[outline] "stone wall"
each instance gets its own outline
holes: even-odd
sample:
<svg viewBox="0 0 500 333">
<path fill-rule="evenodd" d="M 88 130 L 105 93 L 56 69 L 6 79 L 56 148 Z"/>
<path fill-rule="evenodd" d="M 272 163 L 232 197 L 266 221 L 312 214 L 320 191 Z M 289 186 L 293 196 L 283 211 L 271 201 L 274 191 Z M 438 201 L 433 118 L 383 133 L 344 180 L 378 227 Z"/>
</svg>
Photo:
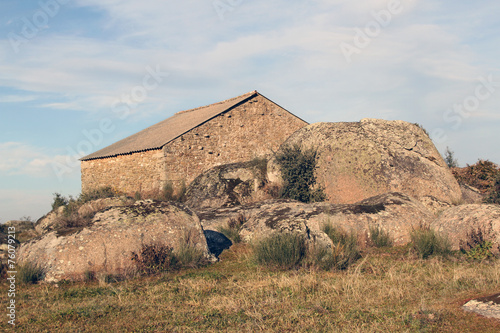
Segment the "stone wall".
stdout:
<svg viewBox="0 0 500 333">
<path fill-rule="evenodd" d="M 258 95 L 248 101 L 208 121 L 165 145 L 163 149 L 125 155 L 109 158 L 82 161 L 82 191 L 105 186 L 111 186 L 118 190 L 131 194 L 137 192 L 146 193 L 162 189 L 166 183 L 171 183 L 175 189 L 186 186 L 200 174 L 218 165 L 251 160 L 256 157 L 267 156 L 278 150 L 279 146 L 293 133 L 308 124 L 262 96 Z"/>
<path fill-rule="evenodd" d="M 162 150 L 152 150 L 143 152 L 125 155 L 121 155 L 116 157 L 82 161 L 81 165 L 82 183 L 82 192 L 95 188 L 110 186 L 117 190 L 133 195 L 136 192 L 146 193 L 157 191 L 162 188 L 165 180 L 165 168 Z"/>
<path fill-rule="evenodd" d="M 166 178 L 173 183 L 177 189 L 183 182 L 187 185 L 199 175 L 215 166 L 231 163 L 248 161 L 256 157 L 267 156 L 278 150 L 279 146 L 294 132 L 308 124 L 265 98 L 258 95 L 252 99 L 217 117 L 201 125 L 171 142 L 164 147 L 166 166 Z"/>
</svg>

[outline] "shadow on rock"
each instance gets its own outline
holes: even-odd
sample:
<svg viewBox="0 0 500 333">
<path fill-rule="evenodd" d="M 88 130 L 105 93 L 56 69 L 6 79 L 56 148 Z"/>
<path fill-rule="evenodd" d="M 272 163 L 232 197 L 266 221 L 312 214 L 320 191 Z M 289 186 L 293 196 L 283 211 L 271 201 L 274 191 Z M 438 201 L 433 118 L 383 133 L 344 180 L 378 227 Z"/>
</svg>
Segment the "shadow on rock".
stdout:
<svg viewBox="0 0 500 333">
<path fill-rule="evenodd" d="M 223 234 L 222 233 L 210 230 L 205 230 L 204 232 L 209 250 L 211 253 L 218 257 L 224 251 L 222 250 L 228 249 L 231 247 L 232 243 L 230 239 L 228 238 Z"/>
</svg>

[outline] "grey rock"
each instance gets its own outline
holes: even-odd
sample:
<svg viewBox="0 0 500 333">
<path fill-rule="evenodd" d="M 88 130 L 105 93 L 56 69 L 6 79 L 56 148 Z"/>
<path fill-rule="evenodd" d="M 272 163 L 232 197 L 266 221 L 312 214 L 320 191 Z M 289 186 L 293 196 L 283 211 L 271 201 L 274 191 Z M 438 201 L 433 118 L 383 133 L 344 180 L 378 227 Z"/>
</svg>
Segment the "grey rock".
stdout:
<svg viewBox="0 0 500 333">
<path fill-rule="evenodd" d="M 264 195 L 263 188 L 266 183 L 266 169 L 267 162 L 257 160 L 243 163 L 236 163 L 218 166 L 211 169 L 197 177 L 187 188 L 185 196 L 185 204 L 194 209 L 229 207 L 233 207 L 242 204 L 251 200 L 258 195 Z"/>
<path fill-rule="evenodd" d="M 106 274 L 126 274 L 134 269 L 131 257 L 132 252 L 138 253 L 143 245 L 158 243 L 171 246 L 176 250 L 185 241 L 204 252 L 206 258 L 211 258 L 201 224 L 195 213 L 185 206 L 179 204 L 150 201 L 140 201 L 135 204 L 121 207 L 110 207 L 96 214 L 89 226 L 72 230 L 67 230 L 63 233 L 56 231 L 51 231 L 36 239 L 21 245 L 18 254 L 20 262 L 30 261 L 39 265 L 46 271 L 45 281 L 54 282 L 64 279 L 73 280 L 82 279 L 83 275 L 89 271 Z"/>
<path fill-rule="evenodd" d="M 486 317 L 500 319 L 500 294 L 497 294 L 489 296 L 480 298 L 472 300 L 463 305 L 463 309 L 470 312 L 474 312 Z"/>
<path fill-rule="evenodd" d="M 318 184 L 323 188 L 330 203 L 354 203 L 364 199 L 388 192 L 401 192 L 418 200 L 422 197 L 431 196 L 440 201 L 449 203 L 458 202 L 462 195 L 457 182 L 431 140 L 421 127 L 404 121 L 390 121 L 374 119 L 364 119 L 359 122 L 333 123 L 315 123 L 300 129 L 289 137 L 282 146 L 298 145 L 303 149 L 317 149 L 317 168 L 315 172 Z M 274 182 L 283 182 L 276 161 L 272 159 L 268 166 L 268 179 Z"/>
<path fill-rule="evenodd" d="M 347 230 L 352 229 L 360 233 L 368 230 L 370 226 L 376 226 L 390 233 L 397 245 L 409 242 L 409 234 L 412 227 L 422 223 L 430 223 L 435 216 L 419 202 L 405 194 L 393 192 L 383 194 L 352 204 L 312 203 L 308 204 L 290 200 L 270 200 L 248 204 L 237 207 L 201 210 L 197 211 L 203 226 L 206 230 L 216 230 L 221 226 L 227 225 L 229 219 L 236 219 L 241 215 L 246 220 L 240 232 L 241 237 L 248 242 L 265 237 L 274 232 L 296 232 L 302 234 L 310 241 L 328 244 L 329 240 L 322 231 L 323 224 L 329 223 L 340 226 Z"/>
<path fill-rule="evenodd" d="M 458 250 L 460 246 L 460 241 L 465 240 L 467 232 L 481 228 L 487 235 L 494 244 L 493 250 L 498 253 L 500 249 L 498 247 L 500 244 L 500 205 L 488 204 L 467 204 L 450 208 L 446 210 L 430 225 L 439 232 L 446 234 L 449 238 L 453 249 Z"/>
</svg>

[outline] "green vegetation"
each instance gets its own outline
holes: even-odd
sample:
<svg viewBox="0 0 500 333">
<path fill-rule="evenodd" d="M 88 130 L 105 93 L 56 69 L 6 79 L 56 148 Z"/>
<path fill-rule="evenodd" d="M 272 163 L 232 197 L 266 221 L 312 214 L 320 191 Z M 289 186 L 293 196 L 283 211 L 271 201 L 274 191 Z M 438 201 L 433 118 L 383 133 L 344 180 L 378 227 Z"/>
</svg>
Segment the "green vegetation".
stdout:
<svg viewBox="0 0 500 333">
<path fill-rule="evenodd" d="M 306 254 L 305 240 L 302 236 L 295 233 L 274 233 L 274 234 L 260 241 L 254 245 L 255 259 L 260 264 L 286 270 L 286 269 L 297 268 Z"/>
<path fill-rule="evenodd" d="M 143 245 L 139 254 L 132 252 L 131 259 L 135 263 L 139 274 L 145 275 L 149 275 L 176 270 L 179 268 L 179 262 L 173 252 L 174 248 L 159 244 L 150 244 L 146 245 Z"/>
<path fill-rule="evenodd" d="M 472 229 L 466 233 L 466 239 L 461 241 L 460 242 L 460 251 L 464 254 L 470 259 L 475 260 L 483 260 L 494 257 L 492 250 L 493 248 L 493 242 L 492 240 L 493 236 L 491 227 L 488 229 L 484 229 L 480 227 L 476 229 Z"/>
<path fill-rule="evenodd" d="M 154 275 L 160 273 L 176 271 L 185 268 L 197 268 L 206 265 L 207 262 L 202 251 L 195 247 L 183 242 L 175 252 L 172 247 L 161 244 L 155 243 L 143 245 L 139 253 L 132 252 L 131 259 L 135 264 L 137 271 L 140 275 Z"/>
<path fill-rule="evenodd" d="M 22 283 L 29 284 L 33 284 L 39 281 L 43 280 L 45 273 L 43 269 L 37 265 L 31 262 L 25 262 L 27 263 L 20 264 L 17 268 L 17 277 Z"/>
<path fill-rule="evenodd" d="M 449 168 L 455 168 L 459 166 L 458 163 L 457 159 L 454 156 L 454 152 L 449 149 L 451 148 L 447 147 L 446 148 L 444 159 L 446 163 Z"/>
<path fill-rule="evenodd" d="M 362 257 L 358 245 L 358 236 L 354 231 L 346 232 L 342 228 L 329 223 L 325 224 L 322 229 L 333 242 L 333 246 L 332 250 L 327 252 L 326 257 L 322 261 L 330 264 L 331 268 L 333 268 L 341 270 L 346 269 Z"/>
<path fill-rule="evenodd" d="M 452 170 L 455 177 L 459 183 L 468 185 L 476 188 L 484 194 L 484 202 L 487 203 L 500 204 L 500 166 L 488 160 L 479 160 L 476 164 L 467 166 L 463 168 L 456 168 Z"/>
<path fill-rule="evenodd" d="M 218 228 L 218 231 L 225 235 L 226 237 L 230 239 L 233 244 L 235 243 L 239 243 L 242 241 L 241 237 L 239 233 L 243 225 L 246 221 L 246 218 L 241 214 L 234 218 L 230 218 L 228 222 L 226 227 L 222 226 Z"/>
<path fill-rule="evenodd" d="M 200 269 L 187 269 L 163 273 L 152 276 L 141 276 L 125 281 L 99 279 L 88 282 L 49 284 L 30 284 L 18 286 L 16 293 L 16 332 L 68 332 L 73 331 L 94 332 L 224 332 L 228 331 L 251 332 L 265 331 L 282 332 L 499 332 L 500 323 L 462 310 L 461 305 L 471 298 L 496 294 L 500 288 L 500 260 L 472 261 L 457 259 L 431 259 L 424 261 L 408 254 L 407 248 L 397 247 L 380 249 L 371 248 L 363 252 L 363 258 L 344 271 L 327 271 L 304 268 L 299 270 L 281 271 L 254 264 L 251 246 L 237 244 L 221 255 L 221 261 Z M 0 303 L 8 303 L 8 284 L 2 283 L 0 287 Z M 0 323 L 0 331 L 6 331 L 10 326 L 5 320 Z"/>
<path fill-rule="evenodd" d="M 315 202 L 324 201 L 326 197 L 322 189 L 316 187 L 316 178 L 314 174 L 316 163 L 317 152 L 313 150 L 307 150 L 303 151 L 298 145 L 282 147 L 282 152 L 276 156 L 276 160 L 280 167 L 284 182 L 284 186 L 281 190 L 280 196 L 284 198 L 288 198 L 304 202 Z"/>
<path fill-rule="evenodd" d="M 485 203 L 496 204 L 500 204 L 500 172 L 496 177 L 492 183 L 484 200 Z"/>
<path fill-rule="evenodd" d="M 389 233 L 383 230 L 378 226 L 370 226 L 369 229 L 369 239 L 370 245 L 371 245 L 378 248 L 383 247 L 388 247 L 393 246 L 393 241 Z"/>
<path fill-rule="evenodd" d="M 420 224 L 410 232 L 411 244 L 413 249 L 418 255 L 422 259 L 426 259 L 432 256 L 446 256 L 451 254 L 451 245 L 448 239 L 432 230 L 429 225 Z"/>
<path fill-rule="evenodd" d="M 60 207 L 67 206 L 68 202 L 69 202 L 68 199 L 63 196 L 59 193 L 53 193 L 54 197 L 53 202 L 51 206 L 53 211 L 57 210 Z"/>
</svg>

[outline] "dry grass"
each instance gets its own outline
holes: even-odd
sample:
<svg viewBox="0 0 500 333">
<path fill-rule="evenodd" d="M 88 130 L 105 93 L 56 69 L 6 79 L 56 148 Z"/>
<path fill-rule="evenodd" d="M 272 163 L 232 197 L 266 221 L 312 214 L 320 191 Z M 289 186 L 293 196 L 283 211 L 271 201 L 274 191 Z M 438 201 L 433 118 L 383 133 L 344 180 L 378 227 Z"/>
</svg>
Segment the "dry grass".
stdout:
<svg viewBox="0 0 500 333">
<path fill-rule="evenodd" d="M 500 322 L 462 311 L 460 307 L 467 299 L 497 293 L 500 288 L 500 261 L 473 263 L 453 258 L 446 260 L 436 258 L 424 261 L 408 255 L 408 248 L 373 249 L 346 271 L 330 272 L 309 270 L 277 271 L 256 266 L 252 261 L 251 248 L 243 244 L 238 244 L 222 254 L 222 261 L 207 268 L 169 273 L 157 277 L 142 278 L 110 284 L 96 282 L 53 285 L 20 285 L 17 296 L 18 332 L 46 331 L 50 332 L 65 331 L 120 332 L 124 331 L 151 332 L 218 332 L 222 331 L 253 332 L 500 332 Z M 2 305 L 7 301 L 7 287 L 2 283 L 0 294 Z M 5 318 L 0 325 L 0 329 L 5 329 L 7 325 Z"/>
</svg>

